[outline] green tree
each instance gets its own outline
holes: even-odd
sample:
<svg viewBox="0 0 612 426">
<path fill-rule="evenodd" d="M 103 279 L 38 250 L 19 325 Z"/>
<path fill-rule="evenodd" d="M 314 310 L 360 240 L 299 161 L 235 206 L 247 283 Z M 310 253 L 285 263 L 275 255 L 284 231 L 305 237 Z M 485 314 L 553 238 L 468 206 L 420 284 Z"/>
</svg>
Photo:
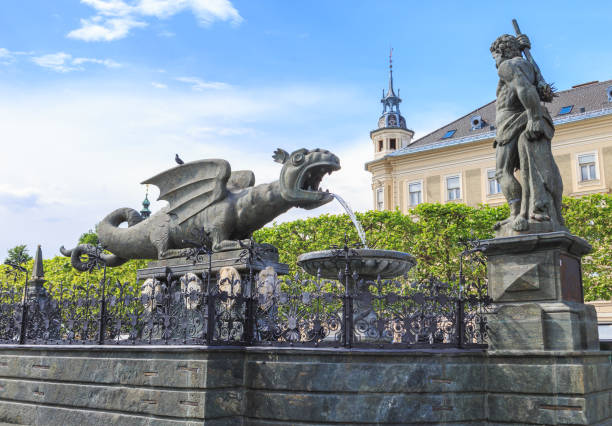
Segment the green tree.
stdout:
<svg viewBox="0 0 612 426">
<path fill-rule="evenodd" d="M 583 283 L 585 300 L 612 300 L 612 194 L 594 194 L 580 198 L 563 198 L 564 208 L 563 212 L 566 224 L 572 233 L 585 239 L 592 245 L 593 251 L 582 258 Z"/>
<path fill-rule="evenodd" d="M 10 262 L 10 263 L 21 264 L 28 262 L 32 259 L 28 252 L 27 246 L 25 245 L 18 245 L 8 250 L 8 255 L 6 259 L 5 258 L 5 263 Z"/>
<path fill-rule="evenodd" d="M 82 234 L 79 238 L 79 244 L 89 244 L 96 245 L 100 242 L 99 241 L 97 233 L 97 230 L 91 230 L 90 228 L 90 230 Z"/>
</svg>

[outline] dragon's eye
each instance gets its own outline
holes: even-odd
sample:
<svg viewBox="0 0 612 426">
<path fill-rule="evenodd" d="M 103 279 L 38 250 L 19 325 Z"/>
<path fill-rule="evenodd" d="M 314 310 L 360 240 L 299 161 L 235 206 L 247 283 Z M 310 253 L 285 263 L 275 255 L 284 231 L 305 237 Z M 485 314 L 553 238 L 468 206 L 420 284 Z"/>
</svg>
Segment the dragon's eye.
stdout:
<svg viewBox="0 0 612 426">
<path fill-rule="evenodd" d="M 303 163 L 305 158 L 303 153 L 298 153 L 292 158 L 292 162 L 294 166 L 297 166 Z"/>
</svg>

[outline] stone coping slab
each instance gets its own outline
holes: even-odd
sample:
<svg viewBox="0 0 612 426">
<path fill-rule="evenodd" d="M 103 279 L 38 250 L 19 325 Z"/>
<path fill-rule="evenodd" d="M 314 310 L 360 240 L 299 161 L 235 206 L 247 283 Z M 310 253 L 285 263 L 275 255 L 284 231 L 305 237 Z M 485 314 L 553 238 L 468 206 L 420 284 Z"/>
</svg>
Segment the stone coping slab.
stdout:
<svg viewBox="0 0 612 426">
<path fill-rule="evenodd" d="M 592 252 L 592 246 L 585 240 L 568 232 L 562 231 L 554 232 L 535 234 L 528 234 L 505 237 L 500 237 L 481 241 L 483 245 L 483 250 L 486 255 L 494 255 L 512 253 L 519 253 L 560 248 L 565 250 L 569 253 L 577 256 L 581 256 Z"/>
<path fill-rule="evenodd" d="M 63 351 L 122 352 L 131 352 L 135 351 L 144 352 L 192 353 L 229 352 L 269 353 L 282 353 L 305 354 L 314 355 L 318 353 L 323 354 L 335 353 L 342 354 L 376 355 L 380 354 L 400 356 L 404 354 L 412 356 L 420 354 L 431 355 L 474 355 L 481 354 L 489 357 L 500 356 L 559 356 L 568 357 L 583 356 L 612 355 L 612 351 L 606 350 L 579 350 L 575 351 L 555 350 L 488 350 L 480 348 L 474 348 L 424 349 L 420 348 L 412 349 L 375 349 L 353 348 L 330 348 L 261 346 L 225 346 L 215 345 L 211 346 L 199 345 L 57 345 L 30 345 L 4 344 L 0 347 L 0 352 L 6 349 L 19 350 Z"/>
<path fill-rule="evenodd" d="M 368 349 L 362 348 L 296 347 L 274 346 L 225 346 L 215 345 L 211 346 L 199 345 L 101 345 L 19 345 L 15 344 L 8 345 L 2 344 L 0 348 L 0 354 L 4 349 L 23 350 L 62 351 L 73 351 L 82 352 L 86 351 L 97 352 L 147 352 L 192 353 L 235 352 L 246 352 L 265 353 L 276 352 L 280 353 L 329 354 L 329 353 L 375 355 L 381 354 L 390 355 L 398 355 L 407 354 L 411 355 L 426 354 L 431 355 L 435 354 L 462 355 L 484 354 L 487 350 L 480 348 L 474 348 L 424 349 L 420 348 L 414 349 Z"/>
</svg>

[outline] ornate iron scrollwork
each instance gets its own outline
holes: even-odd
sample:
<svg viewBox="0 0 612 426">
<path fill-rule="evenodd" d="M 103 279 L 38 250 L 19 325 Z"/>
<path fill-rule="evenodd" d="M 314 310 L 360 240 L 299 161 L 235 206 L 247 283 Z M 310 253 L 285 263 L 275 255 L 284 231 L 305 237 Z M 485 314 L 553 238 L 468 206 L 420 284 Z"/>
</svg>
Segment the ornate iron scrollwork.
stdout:
<svg viewBox="0 0 612 426">
<path fill-rule="evenodd" d="M 342 246 L 332 248 L 338 271 L 338 280 L 298 275 L 279 278 L 272 267 L 260 270 L 267 257 L 252 240 L 242 244 L 241 261 L 248 265 L 248 271 L 240 273 L 231 266 L 226 272 L 212 273 L 210 239 L 203 230 L 198 230 L 184 255 L 194 262 L 203 264 L 208 256 L 208 267 L 204 272 L 176 277 L 171 274 L 146 281 L 137 287 L 104 277 L 100 282 L 68 286 L 60 284 L 40 297 L 28 299 L 16 278 L 26 270 L 15 264 L 6 280 L 0 283 L 0 343 L 67 344 L 161 344 L 254 345 L 394 348 L 435 347 L 485 347 L 487 335 L 486 311 L 492 302 L 486 294 L 486 282 L 471 279 L 468 269 L 482 268 L 481 244 L 478 240 L 466 241 L 461 257 L 458 278 L 444 281 L 436 278 L 412 282 L 404 278 L 388 280 L 364 278 L 351 269 L 352 262 L 359 260 L 359 245 L 350 245 L 347 238 Z M 100 246 L 88 254 L 88 264 L 92 268 L 105 268 Z"/>
</svg>

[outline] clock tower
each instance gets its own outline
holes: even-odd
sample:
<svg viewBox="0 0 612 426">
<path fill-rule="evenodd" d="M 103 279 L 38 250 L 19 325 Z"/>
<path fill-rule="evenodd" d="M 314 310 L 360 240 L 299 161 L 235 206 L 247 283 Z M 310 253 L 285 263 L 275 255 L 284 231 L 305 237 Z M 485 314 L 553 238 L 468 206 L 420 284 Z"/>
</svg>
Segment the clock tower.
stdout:
<svg viewBox="0 0 612 426">
<path fill-rule="evenodd" d="M 389 80 L 387 92 L 383 89 L 381 102 L 383 106 L 382 114 L 378 121 L 378 128 L 370 132 L 370 136 L 374 147 L 374 159 L 378 159 L 390 153 L 409 145 L 412 140 L 414 132 L 406 127 L 406 123 L 405 118 L 401 115 L 399 107 L 401 100 L 399 96 L 399 90 L 396 96 L 393 85 L 392 62 L 392 49 L 389 58 Z"/>
</svg>

